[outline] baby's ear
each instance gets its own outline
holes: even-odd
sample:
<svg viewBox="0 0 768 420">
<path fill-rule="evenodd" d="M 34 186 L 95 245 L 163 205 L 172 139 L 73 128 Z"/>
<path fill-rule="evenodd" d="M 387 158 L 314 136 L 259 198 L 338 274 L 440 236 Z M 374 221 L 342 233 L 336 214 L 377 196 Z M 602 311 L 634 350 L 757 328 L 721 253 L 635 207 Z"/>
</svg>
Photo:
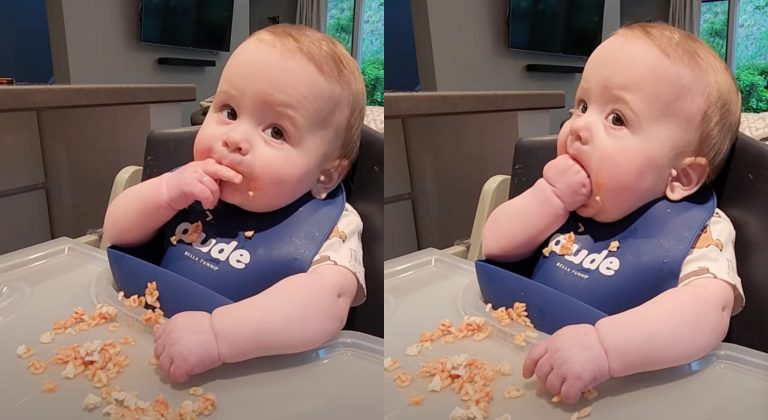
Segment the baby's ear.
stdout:
<svg viewBox="0 0 768 420">
<path fill-rule="evenodd" d="M 323 168 L 311 190 L 312 195 L 316 198 L 322 199 L 340 183 L 346 173 L 349 166 L 348 160 L 341 158 L 330 162 Z"/>
<path fill-rule="evenodd" d="M 706 180 L 709 171 L 707 158 L 701 157 L 688 157 L 682 161 L 681 165 L 676 169 L 671 170 L 670 175 L 667 182 L 666 193 L 667 198 L 672 201 L 679 201 L 696 191 Z"/>
</svg>

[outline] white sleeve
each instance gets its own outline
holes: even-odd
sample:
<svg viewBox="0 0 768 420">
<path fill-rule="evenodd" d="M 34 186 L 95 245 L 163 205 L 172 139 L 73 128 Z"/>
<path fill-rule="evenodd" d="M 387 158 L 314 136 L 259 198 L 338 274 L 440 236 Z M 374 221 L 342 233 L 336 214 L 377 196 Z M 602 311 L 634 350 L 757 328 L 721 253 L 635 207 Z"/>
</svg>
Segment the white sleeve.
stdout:
<svg viewBox="0 0 768 420">
<path fill-rule="evenodd" d="M 738 314 L 744 306 L 745 298 L 740 278 L 737 273 L 734 245 L 735 241 L 735 230 L 730 220 L 721 210 L 716 209 L 714 214 L 696 241 L 683 263 L 678 285 L 682 286 L 694 280 L 705 278 L 721 279 L 731 284 L 734 290 L 734 301 L 732 315 Z"/>
<path fill-rule="evenodd" d="M 357 291 L 351 306 L 357 306 L 364 302 L 366 297 L 364 270 L 362 259 L 362 247 L 361 238 L 363 226 L 361 218 L 355 210 L 347 203 L 343 212 L 337 224 L 315 257 L 309 270 L 321 265 L 334 264 L 347 268 L 354 274 L 358 282 Z"/>
</svg>

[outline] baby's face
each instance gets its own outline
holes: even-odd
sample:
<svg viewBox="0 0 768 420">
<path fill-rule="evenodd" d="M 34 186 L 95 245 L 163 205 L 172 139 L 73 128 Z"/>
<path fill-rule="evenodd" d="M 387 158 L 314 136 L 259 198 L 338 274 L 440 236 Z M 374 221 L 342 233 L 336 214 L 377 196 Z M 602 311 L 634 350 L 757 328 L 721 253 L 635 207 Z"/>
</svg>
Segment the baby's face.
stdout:
<svg viewBox="0 0 768 420">
<path fill-rule="evenodd" d="M 221 199 L 251 211 L 262 212 L 271 211 L 285 206 L 309 191 L 317 182 L 321 174 L 339 158 L 344 114 L 337 111 L 344 96 L 338 86 L 326 80 L 309 61 L 298 53 L 271 41 L 253 38 L 238 48 L 231 56 L 223 72 L 213 104 L 197 136 L 194 147 L 194 160 L 211 158 L 243 175 L 243 182 L 236 184 L 220 182 Z"/>
<path fill-rule="evenodd" d="M 698 124 L 704 108 L 704 94 L 691 71 L 670 61 L 665 55 L 644 39 L 622 34 L 610 38 L 598 47 L 588 60 L 575 98 L 573 116 L 562 128 L 558 137 L 558 154 L 567 153 L 583 166 L 590 177 L 592 185 L 592 198 L 576 212 L 604 223 L 622 218 L 648 202 L 664 195 L 673 169 L 677 168 L 684 158 L 691 156 L 698 133 Z"/>
</svg>

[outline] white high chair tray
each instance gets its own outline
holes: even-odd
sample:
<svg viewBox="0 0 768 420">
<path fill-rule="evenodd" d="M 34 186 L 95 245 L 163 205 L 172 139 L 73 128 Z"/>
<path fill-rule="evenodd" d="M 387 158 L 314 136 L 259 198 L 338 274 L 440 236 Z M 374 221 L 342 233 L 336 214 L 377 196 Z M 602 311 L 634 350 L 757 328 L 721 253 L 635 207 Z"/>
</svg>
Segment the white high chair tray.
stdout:
<svg viewBox="0 0 768 420">
<path fill-rule="evenodd" d="M 174 409 L 185 400 L 198 400 L 186 392 L 193 386 L 200 386 L 217 397 L 217 409 L 210 418 L 232 419 L 237 418 L 298 419 L 379 418 L 383 416 L 380 396 L 383 359 L 383 339 L 345 330 L 320 349 L 293 355 L 269 357 L 224 366 L 196 377 L 181 385 L 171 384 L 148 362 L 153 354 L 153 341 L 150 329 L 135 320 L 137 313 L 117 302 L 114 290 L 109 287 L 111 281 L 105 252 L 79 243 L 69 238 L 58 239 L 0 256 L 0 369 L 0 418 L 19 419 L 73 419 L 104 418 L 100 408 L 88 413 L 81 406 L 87 393 L 102 395 L 82 374 L 70 380 L 59 376 L 64 366 L 49 363 L 44 374 L 32 375 L 27 369 L 27 362 L 35 357 L 48 362 L 57 347 L 99 339 L 120 339 L 127 334 L 135 339 L 136 345 L 121 345 L 132 361 L 108 386 L 120 385 L 125 391 L 136 391 L 139 399 L 150 402 L 161 393 Z M 105 324 L 75 335 L 57 333 L 52 344 L 40 344 L 39 335 L 50 330 L 54 321 L 68 318 L 75 307 L 80 306 L 90 313 L 100 301 L 118 306 L 121 328 L 111 333 Z M 16 356 L 16 349 L 21 344 L 28 344 L 37 353 L 26 361 Z M 42 393 L 41 385 L 46 378 L 59 384 L 59 390 L 51 394 Z"/>
<path fill-rule="evenodd" d="M 384 400 L 386 419 L 448 419 L 454 407 L 466 408 L 466 404 L 449 387 L 438 393 L 427 391 L 427 385 L 432 378 L 419 378 L 414 375 L 424 361 L 463 353 L 494 364 L 507 360 L 513 367 L 512 376 L 499 376 L 493 381 L 494 397 L 490 404 L 490 420 L 507 413 L 515 420 L 532 419 L 569 419 L 575 411 L 592 405 L 591 419 L 659 420 L 664 419 L 768 419 L 768 354 L 736 345 L 725 343 L 703 358 L 684 366 L 610 380 L 596 387 L 599 395 L 591 401 L 582 400 L 576 404 L 552 403 L 550 394 L 535 379 L 523 380 L 521 373 L 522 363 L 530 345 L 522 348 L 512 343 L 510 334 L 493 321 L 494 329 L 490 337 L 480 341 L 471 338 L 448 344 L 433 341 L 431 349 L 424 349 L 418 356 L 407 356 L 404 349 L 418 342 L 420 333 L 435 330 L 442 319 L 448 319 L 458 326 L 466 315 L 482 315 L 492 321 L 481 300 L 473 263 L 433 249 L 427 249 L 385 262 L 385 355 L 398 359 L 402 367 L 392 373 L 386 373 Z M 399 389 L 392 381 L 393 373 L 406 372 L 413 374 L 412 385 Z M 507 386 L 520 386 L 527 392 L 518 399 L 504 399 L 503 392 Z M 424 404 L 415 407 L 407 405 L 409 396 L 415 393 L 424 396 Z M 536 341 L 545 338 L 546 334 L 540 333 Z"/>
</svg>

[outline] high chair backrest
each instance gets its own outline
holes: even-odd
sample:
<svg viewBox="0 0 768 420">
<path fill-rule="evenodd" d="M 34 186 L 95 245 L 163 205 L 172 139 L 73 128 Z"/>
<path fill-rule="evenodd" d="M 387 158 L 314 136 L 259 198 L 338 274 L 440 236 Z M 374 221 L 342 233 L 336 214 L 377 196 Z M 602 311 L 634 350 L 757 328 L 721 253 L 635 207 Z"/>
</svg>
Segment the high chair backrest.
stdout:
<svg viewBox="0 0 768 420">
<path fill-rule="evenodd" d="M 768 146 L 740 132 L 722 170 L 712 184 L 716 194 L 719 208 L 724 211 L 733 223 L 736 233 L 735 249 L 738 273 L 741 278 L 746 300 L 746 307 L 732 319 L 725 341 L 768 352 L 768 314 L 762 305 L 768 305 L 768 234 Z M 544 165 L 556 155 L 556 135 L 547 136 L 521 138 L 516 142 L 509 196 L 514 197 L 531 187 L 541 175 Z"/>
<path fill-rule="evenodd" d="M 347 200 L 358 212 L 363 222 L 363 260 L 368 299 L 363 304 L 350 310 L 345 328 L 383 337 L 383 140 L 383 134 L 364 126 L 358 156 L 343 181 L 347 195 Z M 142 176 L 142 181 L 152 178 L 191 161 L 194 140 L 200 126 L 173 129 L 153 130 L 148 134 Z"/>
</svg>

